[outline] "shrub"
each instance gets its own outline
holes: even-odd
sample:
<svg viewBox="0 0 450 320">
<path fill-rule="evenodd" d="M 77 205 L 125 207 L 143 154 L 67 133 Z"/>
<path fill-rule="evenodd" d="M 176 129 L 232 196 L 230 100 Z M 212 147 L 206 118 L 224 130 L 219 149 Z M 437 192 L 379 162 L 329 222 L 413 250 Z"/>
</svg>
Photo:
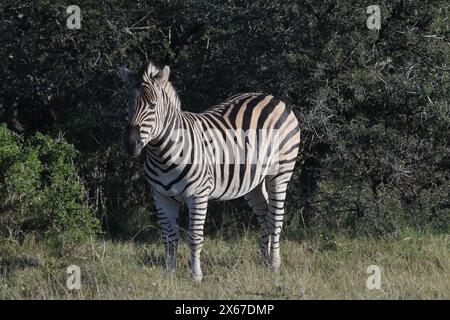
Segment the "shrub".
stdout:
<svg viewBox="0 0 450 320">
<path fill-rule="evenodd" d="M 73 161 L 77 153 L 76 149 L 72 145 L 65 142 L 60 138 L 54 139 L 48 136 L 38 133 L 34 137 L 27 139 L 11 131 L 4 124 L 0 126 L 0 236 L 18 238 L 28 233 L 34 233 L 44 236 L 55 236 L 73 240 L 80 240 L 96 233 L 98 222 L 91 209 L 86 205 L 86 194 L 83 184 L 77 175 Z"/>
</svg>

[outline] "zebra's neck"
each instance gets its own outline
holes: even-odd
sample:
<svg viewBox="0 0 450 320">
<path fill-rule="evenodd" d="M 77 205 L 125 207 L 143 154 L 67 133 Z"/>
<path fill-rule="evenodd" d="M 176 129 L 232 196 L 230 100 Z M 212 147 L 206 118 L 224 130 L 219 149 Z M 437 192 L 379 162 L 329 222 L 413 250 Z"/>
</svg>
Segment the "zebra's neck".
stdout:
<svg viewBox="0 0 450 320">
<path fill-rule="evenodd" d="M 165 85 L 163 89 L 163 92 L 167 100 L 167 102 L 169 105 L 177 110 L 181 110 L 181 103 L 177 93 L 171 82 L 168 81 Z"/>
<path fill-rule="evenodd" d="M 166 103 L 161 107 L 161 112 L 156 119 L 157 123 L 156 128 L 157 129 L 153 136 L 151 142 L 151 146 L 165 140 L 171 135 L 172 131 L 179 127 L 179 115 L 181 111 Z"/>
<path fill-rule="evenodd" d="M 146 149 L 146 166 L 156 167 L 165 172 L 178 166 L 182 163 L 187 164 L 193 164 L 200 163 L 198 159 L 206 156 L 204 148 L 201 142 L 202 137 L 197 124 L 199 115 L 189 112 L 185 112 L 169 107 L 167 116 L 163 126 L 164 130 L 147 144 Z"/>
<path fill-rule="evenodd" d="M 164 104 L 162 109 L 165 111 L 161 116 L 159 122 L 161 125 L 159 130 L 152 139 L 146 146 L 147 155 L 154 160 L 169 160 L 165 158 L 170 156 L 169 152 L 173 152 L 174 146 L 178 141 L 184 141 L 184 136 L 183 138 L 185 122 L 183 118 L 183 112 L 179 109 L 179 105 L 173 105 L 172 100 L 168 98 L 166 93 L 164 91 L 163 96 Z"/>
</svg>

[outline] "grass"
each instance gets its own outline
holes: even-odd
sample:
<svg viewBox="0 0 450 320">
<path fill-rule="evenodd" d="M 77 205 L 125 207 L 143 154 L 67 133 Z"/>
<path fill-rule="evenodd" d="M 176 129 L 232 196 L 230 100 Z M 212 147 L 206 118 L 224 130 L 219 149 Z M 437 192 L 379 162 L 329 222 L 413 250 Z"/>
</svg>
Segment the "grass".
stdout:
<svg viewBox="0 0 450 320">
<path fill-rule="evenodd" d="M 0 299 L 450 299 L 449 267 L 450 263 L 450 236 L 444 235 L 422 234 L 411 230 L 400 235 L 383 238 L 336 236 L 330 239 L 319 235 L 302 241 L 285 239 L 282 243 L 282 266 L 276 274 L 257 263 L 257 238 L 250 235 L 240 238 L 224 240 L 221 236 L 206 240 L 203 257 L 204 277 L 202 284 L 193 283 L 189 277 L 189 251 L 184 242 L 180 245 L 177 274 L 173 279 L 165 275 L 163 247 L 160 242 L 144 244 L 140 243 L 93 240 L 82 245 L 70 247 L 63 252 L 53 249 L 44 241 L 36 242 L 30 237 L 20 244 L 4 242 L 0 243 Z M 81 267 L 82 289 L 69 291 L 66 287 L 66 268 L 73 263 Z M 366 288 L 367 269 L 371 264 L 382 267 L 381 290 Z"/>
</svg>

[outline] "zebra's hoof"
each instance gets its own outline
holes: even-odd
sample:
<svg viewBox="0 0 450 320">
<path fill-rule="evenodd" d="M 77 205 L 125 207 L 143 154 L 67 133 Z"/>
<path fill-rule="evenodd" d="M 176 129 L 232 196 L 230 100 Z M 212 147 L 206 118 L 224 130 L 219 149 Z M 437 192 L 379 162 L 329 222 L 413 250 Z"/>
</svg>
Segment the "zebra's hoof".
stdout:
<svg viewBox="0 0 450 320">
<path fill-rule="evenodd" d="M 191 277 L 194 282 L 199 283 L 202 281 L 203 275 L 201 274 L 191 274 Z"/>
</svg>

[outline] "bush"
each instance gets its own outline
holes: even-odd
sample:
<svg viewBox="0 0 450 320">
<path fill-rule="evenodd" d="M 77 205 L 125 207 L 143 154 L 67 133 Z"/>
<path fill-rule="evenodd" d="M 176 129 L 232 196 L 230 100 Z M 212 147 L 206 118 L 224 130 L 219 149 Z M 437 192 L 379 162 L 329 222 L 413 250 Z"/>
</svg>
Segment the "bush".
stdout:
<svg viewBox="0 0 450 320">
<path fill-rule="evenodd" d="M 75 148 L 61 139 L 53 139 L 48 136 L 38 133 L 33 138 L 26 140 L 21 136 L 11 131 L 4 124 L 0 126 L 0 236 L 17 238 L 28 233 L 35 233 L 39 235 L 63 237 L 72 240 L 80 240 L 93 235 L 97 231 L 98 221 L 91 210 L 86 204 L 86 193 L 82 183 L 77 175 L 73 161 L 77 153 Z"/>
</svg>

